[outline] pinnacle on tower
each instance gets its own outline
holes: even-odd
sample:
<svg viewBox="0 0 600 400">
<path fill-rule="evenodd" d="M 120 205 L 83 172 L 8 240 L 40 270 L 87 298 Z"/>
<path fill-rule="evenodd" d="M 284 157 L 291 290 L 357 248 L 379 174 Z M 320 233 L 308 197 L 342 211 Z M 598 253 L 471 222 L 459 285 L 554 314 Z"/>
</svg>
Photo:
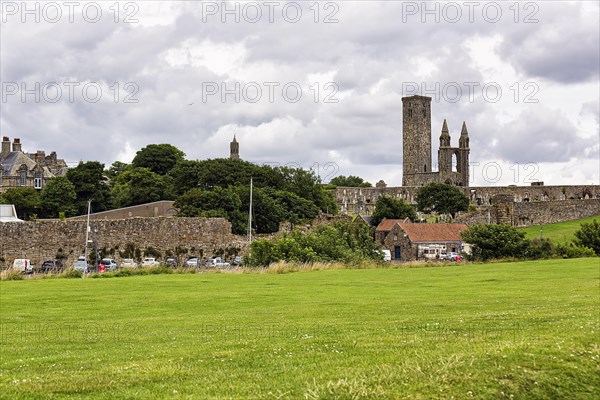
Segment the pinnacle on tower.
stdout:
<svg viewBox="0 0 600 400">
<path fill-rule="evenodd" d="M 459 139 L 459 147 L 462 148 L 468 148 L 469 146 L 469 138 L 466 124 L 463 120 L 463 123 L 461 131 L 461 135 Z"/>
<path fill-rule="evenodd" d="M 444 119 L 442 130 L 440 137 L 440 146 L 445 147 L 449 147 L 451 138 L 450 137 L 446 119 Z"/>
</svg>

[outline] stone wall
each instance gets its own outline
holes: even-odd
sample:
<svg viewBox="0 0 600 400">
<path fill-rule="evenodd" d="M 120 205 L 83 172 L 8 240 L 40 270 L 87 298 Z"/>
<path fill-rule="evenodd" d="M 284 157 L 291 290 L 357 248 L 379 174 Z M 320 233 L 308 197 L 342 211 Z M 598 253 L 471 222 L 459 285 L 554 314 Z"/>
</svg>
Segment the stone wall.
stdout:
<svg viewBox="0 0 600 400">
<path fill-rule="evenodd" d="M 240 249 L 242 254 L 246 252 L 248 244 L 245 236 L 232 235 L 231 224 L 223 218 L 162 218 L 136 218 L 116 220 L 98 220 L 90 223 L 91 231 L 89 237 L 100 249 L 105 248 L 114 253 L 110 256 L 119 263 L 121 259 L 119 252 L 124 250 L 128 243 L 132 243 L 141 250 L 151 247 L 158 250 L 164 255 L 168 250 L 176 254 L 176 249 L 185 250 L 178 258 L 185 259 L 189 256 L 196 256 L 201 248 L 205 257 L 214 256 L 217 250 L 235 247 Z M 67 257 L 66 264 L 71 266 L 79 255 L 84 254 L 86 221 L 69 220 L 71 221 L 45 221 L 14 223 L 0 223 L 0 255 L 9 266 L 14 258 L 28 258 L 39 264 L 45 260 L 54 258 L 60 248 Z M 90 243 L 88 251 L 95 245 Z"/>
<path fill-rule="evenodd" d="M 468 213 L 462 213 L 456 218 L 454 222 L 465 223 L 469 225 L 475 224 L 496 223 L 504 223 L 515 226 L 526 226 L 547 224 L 577 219 L 594 216 L 600 216 L 600 199 L 583 199 L 579 200 L 546 201 L 534 202 L 499 202 L 491 206 L 487 206 L 479 207 L 476 211 Z"/>
<path fill-rule="evenodd" d="M 480 206 L 490 206 L 497 195 L 503 194 L 510 195 L 516 203 L 533 203 L 538 204 L 550 201 L 587 199 L 600 199 L 600 185 L 546 186 L 515 186 L 493 187 L 458 187 L 470 200 L 472 204 Z M 341 213 L 355 213 L 363 215 L 372 215 L 375 208 L 375 204 L 379 196 L 386 195 L 401 199 L 414 204 L 414 197 L 419 187 L 389 187 L 369 188 L 339 187 L 335 190 L 334 195 Z"/>
</svg>

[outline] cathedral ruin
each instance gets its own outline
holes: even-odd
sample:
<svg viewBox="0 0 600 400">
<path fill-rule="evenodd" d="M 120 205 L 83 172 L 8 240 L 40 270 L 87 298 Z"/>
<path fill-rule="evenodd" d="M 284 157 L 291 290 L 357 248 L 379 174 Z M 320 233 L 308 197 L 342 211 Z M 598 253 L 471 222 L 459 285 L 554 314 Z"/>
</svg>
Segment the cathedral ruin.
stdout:
<svg viewBox="0 0 600 400">
<path fill-rule="evenodd" d="M 446 120 L 444 120 L 441 132 L 438 154 L 438 172 L 432 170 L 431 119 L 431 97 L 415 95 L 403 98 L 403 186 L 422 186 L 431 183 L 445 183 L 460 186 L 469 186 L 469 138 L 466 124 L 463 120 L 459 141 L 459 147 L 451 147 L 451 139 Z"/>
</svg>

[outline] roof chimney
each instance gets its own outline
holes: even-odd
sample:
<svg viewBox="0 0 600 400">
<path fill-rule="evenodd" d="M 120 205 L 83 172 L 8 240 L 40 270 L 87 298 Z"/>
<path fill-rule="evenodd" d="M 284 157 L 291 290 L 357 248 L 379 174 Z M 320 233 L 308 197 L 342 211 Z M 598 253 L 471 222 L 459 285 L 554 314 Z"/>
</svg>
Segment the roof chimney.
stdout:
<svg viewBox="0 0 600 400">
<path fill-rule="evenodd" d="M 13 152 L 22 151 L 21 145 L 20 138 L 14 138 L 13 144 L 12 146 L 12 150 Z"/>
<path fill-rule="evenodd" d="M 2 140 L 1 155 L 4 156 L 10 152 L 10 139 L 6 136 L 4 136 Z"/>
</svg>

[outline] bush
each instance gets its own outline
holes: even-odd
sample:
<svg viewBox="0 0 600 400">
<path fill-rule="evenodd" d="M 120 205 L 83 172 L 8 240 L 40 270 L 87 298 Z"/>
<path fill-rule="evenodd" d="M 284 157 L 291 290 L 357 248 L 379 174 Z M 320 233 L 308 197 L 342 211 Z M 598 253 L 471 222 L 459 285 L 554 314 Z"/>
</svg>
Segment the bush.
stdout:
<svg viewBox="0 0 600 400">
<path fill-rule="evenodd" d="M 585 223 L 581 224 L 581 228 L 575 233 L 575 243 L 577 246 L 590 248 L 594 251 L 596 255 L 600 256 L 600 223 L 594 219 L 591 223 Z"/>
<path fill-rule="evenodd" d="M 592 257 L 597 256 L 593 249 L 583 246 L 579 246 L 575 244 L 571 243 L 567 245 L 558 244 L 556 247 L 555 253 L 558 257 L 567 258 L 577 258 Z"/>
<path fill-rule="evenodd" d="M 67 269 L 60 274 L 61 277 L 66 278 L 81 278 L 84 276 L 83 275 L 82 271 L 76 270 L 72 268 L 68 268 L 70 269 Z"/>
<path fill-rule="evenodd" d="M 465 231 L 463 231 L 461 235 L 464 242 L 471 244 L 472 248 L 471 258 L 477 260 L 504 259 L 513 257 L 518 258 L 526 257 L 529 243 L 525 238 L 525 233 L 511 226 L 491 224 L 489 225 L 480 224 L 471 226 Z"/>
<path fill-rule="evenodd" d="M 525 257 L 532 259 L 536 259 L 551 258 L 554 254 L 556 252 L 550 239 L 546 238 L 536 238 L 531 240 L 530 240 L 528 245 L 525 251 Z"/>
<path fill-rule="evenodd" d="M 261 239 L 254 241 L 251 246 L 250 256 L 245 259 L 245 265 L 252 267 L 264 267 L 281 260 L 290 262 L 301 263 L 327 262 L 338 261 L 349 264 L 356 264 L 366 261 L 383 262 L 381 253 L 374 251 L 378 248 L 374 242 L 367 226 L 346 222 L 339 222 L 333 225 L 323 225 L 316 227 L 314 231 L 307 233 L 302 233 L 298 231 L 293 231 L 284 237 L 273 240 Z"/>
</svg>

